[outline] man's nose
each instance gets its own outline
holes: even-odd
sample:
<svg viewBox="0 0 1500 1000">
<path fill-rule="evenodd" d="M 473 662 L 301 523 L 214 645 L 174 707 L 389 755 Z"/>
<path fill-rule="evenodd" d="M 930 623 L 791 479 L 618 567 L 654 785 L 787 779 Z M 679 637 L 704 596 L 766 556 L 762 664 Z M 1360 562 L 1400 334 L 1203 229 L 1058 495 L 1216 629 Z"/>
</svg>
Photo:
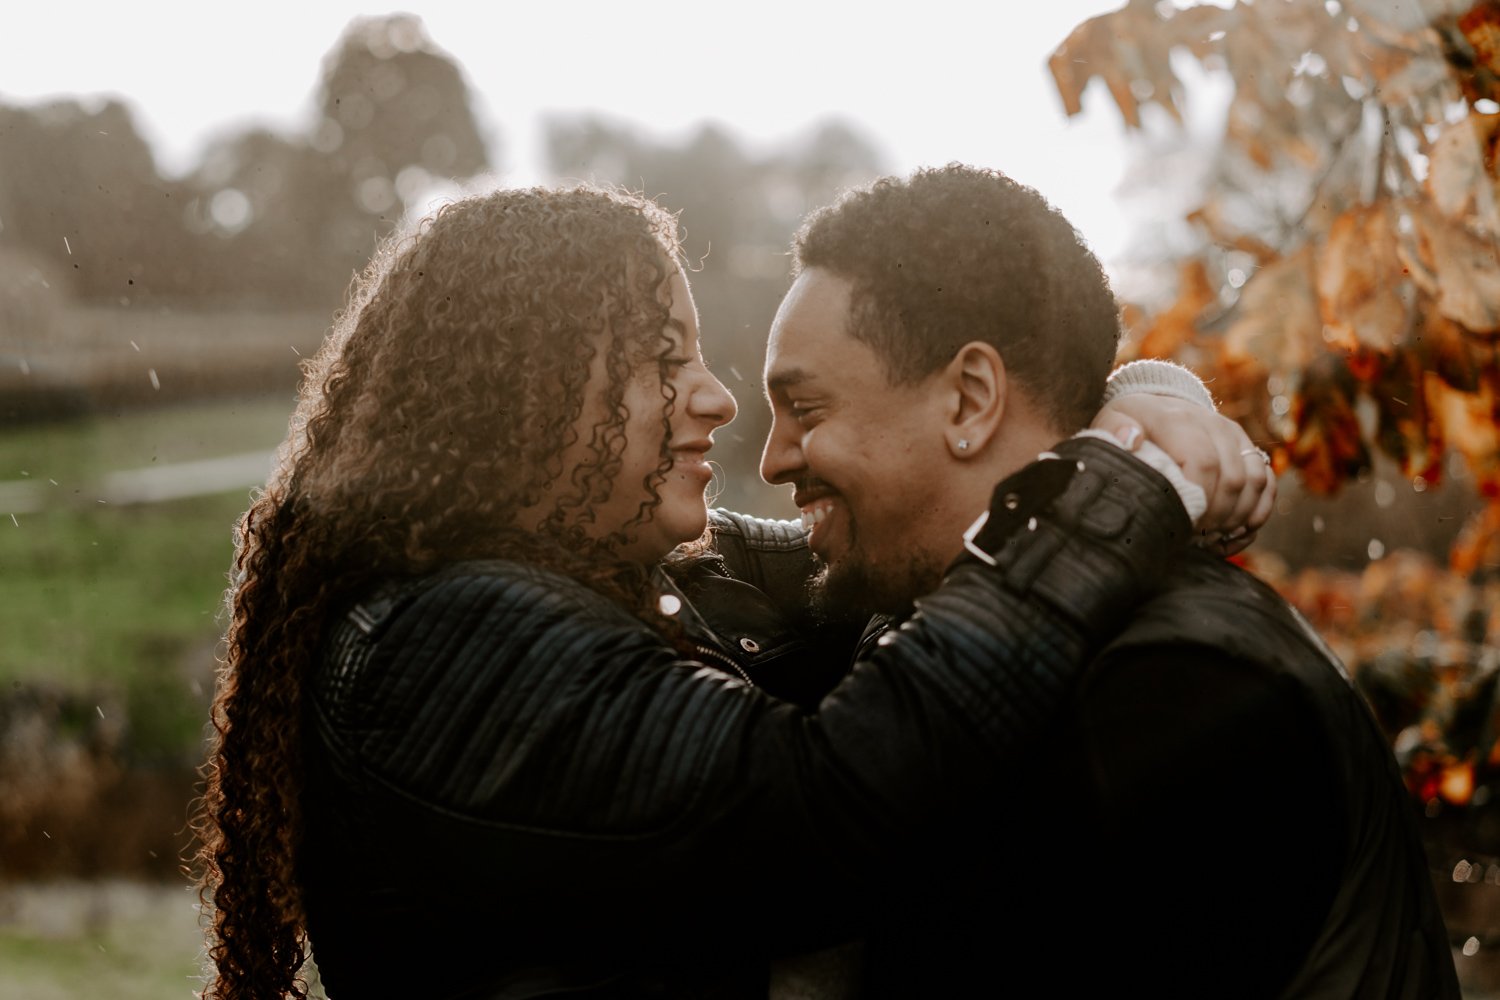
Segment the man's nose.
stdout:
<svg viewBox="0 0 1500 1000">
<path fill-rule="evenodd" d="M 760 473 L 764 481 L 774 486 L 794 481 L 805 466 L 800 445 L 800 439 L 796 434 L 792 421 L 779 417 L 773 412 L 772 423 L 762 455 Z"/>
</svg>

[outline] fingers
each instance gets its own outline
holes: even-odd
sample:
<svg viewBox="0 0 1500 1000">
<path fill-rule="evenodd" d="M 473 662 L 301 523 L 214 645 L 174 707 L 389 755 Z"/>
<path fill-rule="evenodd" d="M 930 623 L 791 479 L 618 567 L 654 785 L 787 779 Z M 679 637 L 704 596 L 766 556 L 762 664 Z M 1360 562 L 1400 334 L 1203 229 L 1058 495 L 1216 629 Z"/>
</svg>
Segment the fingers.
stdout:
<svg viewBox="0 0 1500 1000">
<path fill-rule="evenodd" d="M 1264 521 L 1252 524 L 1250 519 L 1260 504 L 1268 484 L 1274 481 L 1260 451 L 1252 445 L 1238 450 L 1234 456 L 1225 458 L 1225 462 L 1233 462 L 1242 473 L 1235 479 L 1235 495 L 1226 499 L 1227 510 L 1223 514 L 1219 529 L 1227 535 L 1231 535 L 1243 529 L 1258 529 Z"/>
<path fill-rule="evenodd" d="M 1219 553 L 1226 558 L 1237 554 L 1249 547 L 1255 539 L 1257 533 L 1253 531 L 1246 531 L 1237 538 L 1232 539 L 1226 538 L 1219 544 Z"/>
<path fill-rule="evenodd" d="M 1251 533 L 1258 532 L 1269 520 L 1274 510 L 1278 489 L 1278 484 L 1269 460 L 1262 460 L 1265 478 L 1259 499 L 1246 521 L 1246 525 Z"/>
<path fill-rule="evenodd" d="M 1232 508 L 1221 519 L 1210 524 L 1207 515 L 1198 525 L 1200 544 L 1226 557 L 1237 554 L 1252 544 L 1258 532 L 1268 521 L 1274 509 L 1277 492 L 1277 482 L 1268 457 L 1261 449 L 1249 445 L 1239 457 L 1245 466 L 1242 486 Z"/>
<path fill-rule="evenodd" d="M 1185 476 L 1204 490 L 1208 508 L 1195 526 L 1198 543 L 1218 551 L 1240 552 L 1269 518 L 1275 506 L 1276 482 L 1267 457 L 1236 422 L 1193 403 L 1144 393 L 1118 398 L 1102 410 L 1092 426 L 1116 436 L 1123 443 L 1130 434 L 1142 435 L 1165 451 L 1181 468 Z M 1137 439 L 1131 438 L 1126 446 L 1133 449 Z"/>
<path fill-rule="evenodd" d="M 1141 423 L 1118 409 L 1108 408 L 1102 411 L 1091 425 L 1092 429 L 1106 432 L 1112 436 L 1128 451 L 1133 451 L 1146 436 Z"/>
</svg>

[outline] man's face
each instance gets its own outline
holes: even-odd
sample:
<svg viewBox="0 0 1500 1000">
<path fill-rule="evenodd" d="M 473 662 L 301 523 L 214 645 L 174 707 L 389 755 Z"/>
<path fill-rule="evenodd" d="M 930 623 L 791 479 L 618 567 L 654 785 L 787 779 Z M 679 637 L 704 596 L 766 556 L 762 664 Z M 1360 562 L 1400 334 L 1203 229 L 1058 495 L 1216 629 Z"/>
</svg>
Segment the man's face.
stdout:
<svg viewBox="0 0 1500 1000">
<path fill-rule="evenodd" d="M 815 267 L 800 274 L 778 310 L 768 342 L 765 383 L 774 418 L 762 459 L 761 474 L 769 484 L 793 484 L 804 523 L 811 527 L 810 547 L 825 565 L 818 584 L 830 606 L 897 612 L 935 585 L 952 555 L 940 539 L 957 538 L 963 526 L 941 525 L 947 465 L 941 429 L 943 400 L 935 377 L 893 387 L 875 351 L 849 334 L 850 282 Z"/>
</svg>

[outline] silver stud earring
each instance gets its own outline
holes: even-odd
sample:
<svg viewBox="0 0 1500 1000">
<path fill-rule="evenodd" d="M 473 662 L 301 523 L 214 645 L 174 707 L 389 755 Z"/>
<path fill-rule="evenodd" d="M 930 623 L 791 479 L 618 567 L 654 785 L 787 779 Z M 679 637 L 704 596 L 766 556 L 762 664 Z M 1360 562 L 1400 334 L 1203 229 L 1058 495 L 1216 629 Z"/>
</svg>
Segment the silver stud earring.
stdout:
<svg viewBox="0 0 1500 1000">
<path fill-rule="evenodd" d="M 957 448 L 961 451 L 966 451 L 969 447 L 969 441 L 966 439 L 959 439 L 957 442 Z"/>
</svg>

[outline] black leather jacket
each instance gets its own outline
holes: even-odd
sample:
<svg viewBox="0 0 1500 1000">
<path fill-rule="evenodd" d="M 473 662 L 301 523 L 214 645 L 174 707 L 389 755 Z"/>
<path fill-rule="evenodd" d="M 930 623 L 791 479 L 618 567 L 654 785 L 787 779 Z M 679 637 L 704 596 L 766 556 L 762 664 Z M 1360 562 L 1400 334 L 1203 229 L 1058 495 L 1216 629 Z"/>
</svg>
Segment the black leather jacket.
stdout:
<svg viewBox="0 0 1500 1000">
<path fill-rule="evenodd" d="M 923 880 L 891 889 L 905 899 L 902 916 L 875 929 L 868 944 L 867 997 L 989 996 L 1015 965 L 1049 976 L 1048 995 L 1301 1000 L 1458 1000 L 1459 992 L 1449 943 L 1408 796 L 1388 746 L 1366 705 L 1315 633 L 1268 586 L 1228 563 L 1195 549 L 1186 553 L 1119 633 L 1091 662 L 1051 727 L 1020 766 L 1002 769 L 972 787 L 974 803 L 963 819 L 933 839 Z M 1024 809 L 1024 822 L 1006 821 Z"/>
<path fill-rule="evenodd" d="M 772 696 L 813 710 L 849 671 L 859 639 L 869 630 L 868 617 L 828 621 L 811 613 L 807 585 L 816 568 L 805 531 L 798 522 L 754 518 L 719 509 L 709 512 L 713 543 L 709 550 L 673 558 L 663 565 L 660 582 L 662 591 L 677 596 L 682 603 L 678 618 L 691 643 L 693 655 L 711 665 L 720 666 Z"/>
<path fill-rule="evenodd" d="M 805 949 L 857 932 L 884 911 L 886 885 L 920 878 L 933 830 L 963 814 L 971 789 L 1022 755 L 1054 717 L 1075 677 L 1190 533 L 1186 517 L 1166 481 L 1110 445 L 1078 440 L 1001 484 L 989 521 L 972 546 L 985 557 L 961 559 L 909 620 L 882 636 L 813 712 L 769 696 L 729 672 L 691 660 L 636 618 L 570 579 L 534 567 L 503 561 L 464 564 L 369 595 L 332 629 L 306 699 L 305 835 L 300 862 L 313 949 L 331 997 L 727 996 L 767 954 Z"/>
</svg>

